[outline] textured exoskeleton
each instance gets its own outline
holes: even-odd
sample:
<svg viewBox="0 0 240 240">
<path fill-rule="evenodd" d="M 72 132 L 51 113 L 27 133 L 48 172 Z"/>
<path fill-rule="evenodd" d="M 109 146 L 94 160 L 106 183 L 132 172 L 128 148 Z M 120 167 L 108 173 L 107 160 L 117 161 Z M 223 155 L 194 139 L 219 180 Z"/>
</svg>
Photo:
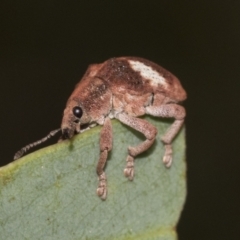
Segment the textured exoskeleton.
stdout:
<svg viewBox="0 0 240 240">
<path fill-rule="evenodd" d="M 179 81 L 173 74 L 156 64 L 145 59 L 134 57 L 120 57 L 110 59 L 101 64 L 90 65 L 85 74 L 73 92 L 68 101 L 65 109 L 61 127 L 63 138 L 71 138 L 75 132 L 81 132 L 81 126 L 88 126 L 89 128 L 97 124 L 103 125 L 100 136 L 100 156 L 97 167 L 97 172 L 99 179 L 99 184 L 97 190 L 98 196 L 105 200 L 107 193 L 107 186 L 106 175 L 104 171 L 104 167 L 107 159 L 108 153 L 112 148 L 112 129 L 110 119 L 115 118 L 123 123 L 144 134 L 146 140 L 134 147 L 128 147 L 127 163 L 124 172 L 125 176 L 131 180 L 134 178 L 134 158 L 139 154 L 147 150 L 153 143 L 157 133 L 157 129 L 147 121 L 138 117 L 146 114 L 154 116 L 175 119 L 172 125 L 161 139 L 165 147 L 165 153 L 163 157 L 163 161 L 166 167 L 170 167 L 172 162 L 172 148 L 171 143 L 183 124 L 185 116 L 185 108 L 177 104 L 186 99 L 186 93 Z"/>
</svg>

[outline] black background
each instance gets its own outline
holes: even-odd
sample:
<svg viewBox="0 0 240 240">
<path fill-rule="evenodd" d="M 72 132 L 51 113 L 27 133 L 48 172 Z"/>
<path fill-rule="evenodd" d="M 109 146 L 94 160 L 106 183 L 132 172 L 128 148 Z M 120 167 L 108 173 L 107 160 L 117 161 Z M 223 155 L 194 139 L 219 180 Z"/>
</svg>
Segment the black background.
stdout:
<svg viewBox="0 0 240 240">
<path fill-rule="evenodd" d="M 0 4 L 0 109 L 1 142 L 0 146 L 1 166 L 11 161 L 15 152 L 25 145 L 38 139 L 60 126 L 63 111 L 67 99 L 89 64 L 101 62 L 111 57 L 131 55 L 143 57 L 158 63 L 178 76 L 188 93 L 188 99 L 185 103 L 187 114 L 186 124 L 187 130 L 188 194 L 187 201 L 178 228 L 180 240 L 225 239 L 240 239 L 239 227 L 240 223 L 240 202 L 239 185 L 240 181 L 239 136 L 239 105 L 240 21 L 240 1 L 203 0 L 199 1 L 168 1 L 133 1 L 95 1 L 32 1 L 28 0 L 16 1 L 2 0 Z"/>
</svg>

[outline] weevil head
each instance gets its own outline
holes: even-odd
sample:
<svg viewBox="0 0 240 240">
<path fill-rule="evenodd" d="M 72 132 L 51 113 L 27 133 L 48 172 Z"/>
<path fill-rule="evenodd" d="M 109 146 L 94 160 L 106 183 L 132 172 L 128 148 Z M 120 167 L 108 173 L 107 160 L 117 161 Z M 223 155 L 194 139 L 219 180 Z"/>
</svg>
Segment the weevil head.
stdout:
<svg viewBox="0 0 240 240">
<path fill-rule="evenodd" d="M 91 119 L 86 112 L 82 104 L 77 101 L 73 99 L 69 99 L 69 100 L 64 111 L 61 127 L 63 138 L 66 139 L 72 138 L 75 132 L 79 133 L 81 128 L 81 125 L 89 123 Z"/>
<path fill-rule="evenodd" d="M 92 124 L 102 124 L 104 121 L 104 117 L 110 112 L 112 104 L 111 101 L 112 95 L 107 85 L 103 80 L 96 77 L 92 77 L 86 74 L 77 86 L 70 97 L 68 101 L 65 109 L 61 127 L 64 140 L 73 136 L 75 132 L 79 132 L 82 125 L 85 127 Z M 90 70 L 94 69 L 91 66 Z"/>
</svg>

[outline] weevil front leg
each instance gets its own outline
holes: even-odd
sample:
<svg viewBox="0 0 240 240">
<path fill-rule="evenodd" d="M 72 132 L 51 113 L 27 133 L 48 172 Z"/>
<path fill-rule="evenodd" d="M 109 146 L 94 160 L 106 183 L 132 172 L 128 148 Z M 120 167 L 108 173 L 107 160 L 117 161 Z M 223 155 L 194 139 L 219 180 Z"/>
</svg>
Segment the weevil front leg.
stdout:
<svg viewBox="0 0 240 240">
<path fill-rule="evenodd" d="M 97 195 L 103 200 L 105 200 L 107 195 L 107 180 L 106 175 L 104 171 L 104 169 L 108 155 L 108 153 L 112 148 L 112 127 L 111 122 L 109 118 L 106 118 L 102 129 L 101 128 L 100 139 L 100 157 L 98 162 L 97 169 L 96 169 L 99 181 L 98 187 L 97 190 Z"/>
<path fill-rule="evenodd" d="M 172 144 L 171 144 L 175 136 L 176 136 L 183 124 L 186 113 L 184 107 L 181 106 L 177 104 L 172 103 L 166 104 L 159 106 L 150 106 L 146 107 L 146 114 L 148 114 L 159 117 L 174 118 L 176 119 L 161 139 L 164 144 L 165 148 L 165 153 L 163 159 L 163 161 L 166 167 L 170 167 L 172 163 Z"/>
<path fill-rule="evenodd" d="M 150 147 L 153 143 L 156 137 L 157 131 L 156 127 L 155 127 L 148 122 L 146 120 L 133 117 L 128 115 L 124 113 L 121 113 L 116 116 L 117 120 L 118 119 L 123 123 L 144 134 L 146 138 L 146 140 L 138 145 L 134 147 L 128 147 L 128 155 L 126 160 L 127 162 L 126 167 L 124 170 L 124 174 L 129 180 L 133 180 L 134 174 L 134 158 L 139 154 L 145 151 L 150 148 Z"/>
</svg>

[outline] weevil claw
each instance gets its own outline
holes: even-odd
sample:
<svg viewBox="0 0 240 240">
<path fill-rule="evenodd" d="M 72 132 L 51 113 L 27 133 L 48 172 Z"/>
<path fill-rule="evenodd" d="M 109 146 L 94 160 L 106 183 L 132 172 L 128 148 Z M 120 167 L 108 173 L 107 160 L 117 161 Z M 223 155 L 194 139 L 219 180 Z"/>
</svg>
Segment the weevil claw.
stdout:
<svg viewBox="0 0 240 240">
<path fill-rule="evenodd" d="M 163 162 L 167 168 L 171 167 L 172 161 L 172 155 L 165 155 L 163 158 Z"/>
<path fill-rule="evenodd" d="M 97 192 L 97 195 L 103 200 L 105 200 L 107 196 L 107 190 L 106 177 L 105 173 L 102 173 L 99 177 L 99 185 L 96 192 Z"/>
<path fill-rule="evenodd" d="M 127 164 L 126 163 L 126 168 L 124 169 L 124 173 L 125 177 L 126 177 L 131 181 L 133 180 L 134 176 L 134 158 L 131 156 L 129 154 L 126 160 Z"/>
</svg>

